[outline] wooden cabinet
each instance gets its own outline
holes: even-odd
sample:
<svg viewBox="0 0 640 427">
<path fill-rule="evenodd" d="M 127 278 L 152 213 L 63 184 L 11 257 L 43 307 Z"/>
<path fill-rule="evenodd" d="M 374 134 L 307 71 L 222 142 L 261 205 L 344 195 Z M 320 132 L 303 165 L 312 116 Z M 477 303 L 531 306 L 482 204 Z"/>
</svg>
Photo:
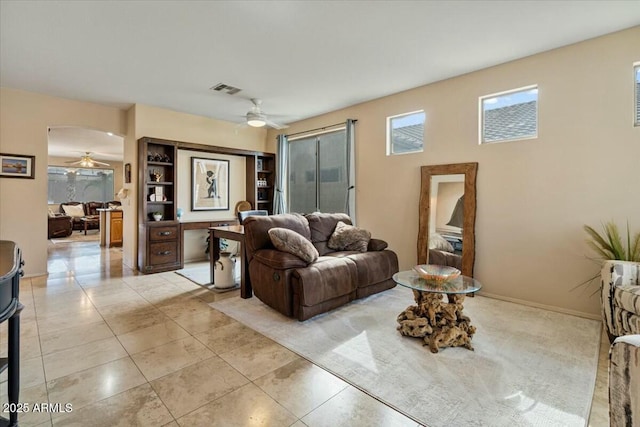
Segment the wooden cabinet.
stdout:
<svg viewBox="0 0 640 427">
<path fill-rule="evenodd" d="M 246 165 L 246 182 L 247 188 L 246 195 L 247 199 L 251 204 L 253 209 L 267 210 L 271 215 L 273 212 L 273 206 L 276 170 L 275 155 L 263 153 L 262 155 L 247 156 Z"/>
<path fill-rule="evenodd" d="M 139 171 L 139 192 L 140 198 L 138 210 L 139 234 L 138 266 L 141 271 L 147 273 L 174 270 L 180 268 L 180 242 L 176 217 L 177 184 L 176 180 L 177 176 L 176 166 L 177 154 L 176 142 L 145 137 L 138 140 L 140 166 Z M 161 219 L 155 220 L 156 214 Z"/>
<path fill-rule="evenodd" d="M 100 216 L 100 245 L 108 247 L 118 246 L 122 246 L 123 238 L 123 210 L 103 209 L 98 209 Z"/>
<path fill-rule="evenodd" d="M 138 163 L 139 167 L 138 184 L 138 269 L 144 273 L 150 273 L 180 269 L 183 257 L 182 246 L 182 229 L 177 219 L 177 205 L 178 150 L 182 150 L 238 156 L 246 159 L 246 200 L 250 202 L 253 209 L 263 209 L 273 214 L 274 187 L 276 172 L 275 154 L 245 150 L 227 147 L 219 147 L 194 143 L 166 140 L 148 137 L 138 139 Z M 191 171 L 183 170 L 180 175 L 187 178 Z M 210 224 L 216 224 L 221 222 L 210 219 Z M 157 222 L 154 218 L 154 214 L 161 216 Z M 231 208 L 228 214 L 233 215 Z"/>
</svg>

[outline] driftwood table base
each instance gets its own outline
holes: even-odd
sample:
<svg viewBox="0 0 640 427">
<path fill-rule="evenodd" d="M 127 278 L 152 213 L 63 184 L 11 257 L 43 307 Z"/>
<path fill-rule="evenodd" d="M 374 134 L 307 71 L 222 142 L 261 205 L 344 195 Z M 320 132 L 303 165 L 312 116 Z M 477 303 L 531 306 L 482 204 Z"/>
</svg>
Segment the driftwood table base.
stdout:
<svg viewBox="0 0 640 427">
<path fill-rule="evenodd" d="M 413 289 L 416 305 L 410 306 L 404 311 L 398 315 L 397 320 L 399 324 L 397 328 L 401 335 L 422 338 L 424 341 L 424 345 L 428 345 L 432 353 L 437 353 L 441 347 L 461 346 L 473 350 L 471 340 L 476 330 L 470 323 L 470 318 L 462 314 L 463 308 L 464 294 L 447 294 L 447 303 L 443 299 L 443 293 L 423 292 Z"/>
</svg>

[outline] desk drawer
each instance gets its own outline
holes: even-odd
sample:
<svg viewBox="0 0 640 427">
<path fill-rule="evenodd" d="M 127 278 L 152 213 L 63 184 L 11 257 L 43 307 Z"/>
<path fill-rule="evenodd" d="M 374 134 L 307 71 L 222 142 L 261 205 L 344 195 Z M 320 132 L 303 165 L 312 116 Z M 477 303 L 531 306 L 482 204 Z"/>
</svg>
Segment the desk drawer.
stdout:
<svg viewBox="0 0 640 427">
<path fill-rule="evenodd" d="M 158 242 L 149 244 L 149 265 L 156 265 L 176 263 L 178 260 L 178 250 L 177 241 L 170 242 Z"/>
<path fill-rule="evenodd" d="M 149 227 L 149 241 L 157 241 L 176 240 L 178 237 L 178 226 L 167 226 L 163 227 Z"/>
</svg>

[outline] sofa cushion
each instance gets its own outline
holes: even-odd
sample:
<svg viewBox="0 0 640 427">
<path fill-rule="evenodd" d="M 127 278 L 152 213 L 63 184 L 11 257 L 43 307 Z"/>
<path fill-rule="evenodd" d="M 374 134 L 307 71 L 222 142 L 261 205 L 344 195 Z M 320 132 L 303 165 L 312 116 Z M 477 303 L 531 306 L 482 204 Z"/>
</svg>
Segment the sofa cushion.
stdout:
<svg viewBox="0 0 640 427">
<path fill-rule="evenodd" d="M 397 255 L 392 251 L 385 250 L 381 251 L 369 252 L 364 253 L 353 251 L 339 251 L 328 254 L 327 257 L 342 258 L 352 260 L 356 267 L 358 288 L 370 286 L 389 279 L 399 271 Z"/>
<path fill-rule="evenodd" d="M 367 249 L 369 251 L 381 251 L 387 248 L 389 244 L 385 241 L 380 239 L 371 238 L 369 242 Z"/>
<path fill-rule="evenodd" d="M 269 230 L 268 233 L 272 243 L 276 249 L 296 256 L 308 263 L 314 262 L 319 256 L 318 252 L 310 241 L 295 231 L 279 227 L 274 227 Z"/>
<path fill-rule="evenodd" d="M 295 269 L 293 276 L 293 291 L 301 305 L 308 306 L 313 306 L 340 296 L 351 295 L 355 296 L 357 274 L 354 262 L 346 258 L 328 257 L 320 257 L 316 262 L 304 268 Z"/>
<path fill-rule="evenodd" d="M 308 221 L 311 235 L 310 239 L 318 251 L 321 256 L 334 251 L 327 246 L 327 244 L 330 238 L 333 233 L 338 222 L 341 221 L 347 224 L 352 224 L 349 216 L 343 213 L 312 213 L 304 216 Z"/>
<path fill-rule="evenodd" d="M 263 249 L 275 249 L 268 234 L 268 230 L 275 227 L 287 228 L 300 234 L 304 237 L 310 240 L 309 224 L 305 217 L 299 214 L 277 214 L 279 215 L 261 216 L 250 216 L 243 223 L 245 235 L 245 245 L 247 257 L 247 261 L 250 262 L 254 253 L 258 250 Z"/>
<path fill-rule="evenodd" d="M 640 316 L 640 286 L 632 285 L 623 285 L 614 287 L 614 291 L 613 300 L 615 305 L 629 312 Z"/>
<path fill-rule="evenodd" d="M 104 204 L 101 202 L 85 202 L 84 205 L 85 211 L 87 216 L 99 216 L 98 208 L 99 209 L 100 209 L 104 208 Z"/>
<path fill-rule="evenodd" d="M 275 249 L 262 249 L 254 252 L 254 258 L 260 262 L 274 269 L 283 270 L 293 268 L 301 268 L 306 267 L 308 263 L 297 256 Z"/>
<path fill-rule="evenodd" d="M 77 218 L 81 218 L 81 217 L 85 216 L 85 214 L 84 209 L 82 204 L 74 205 L 70 205 L 62 204 L 60 209 L 63 209 L 64 213 L 72 217 Z"/>
<path fill-rule="evenodd" d="M 428 240 L 428 249 L 433 249 L 453 253 L 454 249 L 450 242 L 449 242 L 443 237 L 438 233 L 430 233 Z"/>
<path fill-rule="evenodd" d="M 364 229 L 347 224 L 339 220 L 335 229 L 328 242 L 328 247 L 335 250 L 344 251 L 353 251 L 366 252 L 371 237 L 371 233 Z"/>
</svg>

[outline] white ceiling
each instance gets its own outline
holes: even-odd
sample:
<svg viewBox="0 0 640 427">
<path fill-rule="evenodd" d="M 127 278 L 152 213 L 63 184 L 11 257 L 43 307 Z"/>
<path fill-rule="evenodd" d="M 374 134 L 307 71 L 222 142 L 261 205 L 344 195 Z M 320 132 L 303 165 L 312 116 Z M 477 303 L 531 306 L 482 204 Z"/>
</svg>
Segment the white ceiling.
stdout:
<svg viewBox="0 0 640 427">
<path fill-rule="evenodd" d="M 122 107 L 140 103 L 239 123 L 250 107 L 249 97 L 263 98 L 263 110 L 279 121 L 287 123 L 344 107 L 640 24 L 640 1 L 243 1 L 0 1 L 0 85 L 69 98 Z M 242 92 L 233 96 L 213 92 L 208 88 L 220 82 L 241 88 Z"/>
<path fill-rule="evenodd" d="M 93 159 L 109 162 L 110 161 L 122 161 L 123 157 L 124 141 L 122 137 L 95 130 L 72 127 L 50 127 L 48 137 L 48 152 L 49 156 L 65 157 L 73 157 L 79 159 L 88 151 Z"/>
</svg>

